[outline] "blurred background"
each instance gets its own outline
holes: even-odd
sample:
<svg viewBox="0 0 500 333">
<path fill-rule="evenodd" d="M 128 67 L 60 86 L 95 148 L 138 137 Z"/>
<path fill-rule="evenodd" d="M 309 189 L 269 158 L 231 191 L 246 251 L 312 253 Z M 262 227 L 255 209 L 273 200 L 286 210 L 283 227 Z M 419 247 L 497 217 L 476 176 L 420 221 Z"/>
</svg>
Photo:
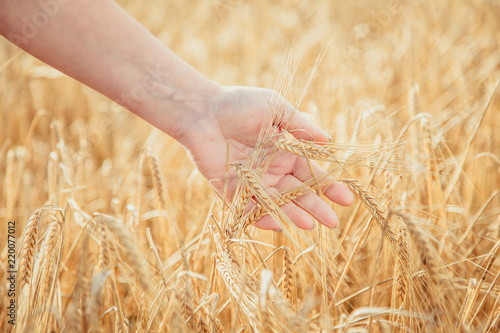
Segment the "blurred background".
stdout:
<svg viewBox="0 0 500 333">
<path fill-rule="evenodd" d="M 477 270 L 490 254 L 500 235 L 500 93 L 494 89 L 500 77 L 500 2 L 495 0 L 387 1 L 220 0 L 160 1 L 121 0 L 117 3 L 180 56 L 209 78 L 223 85 L 247 85 L 276 89 L 300 110 L 307 113 L 339 143 L 380 142 L 405 129 L 423 144 L 410 147 L 415 156 L 431 156 L 428 173 L 409 173 L 394 193 L 409 210 L 424 221 L 432 243 L 439 249 L 443 267 L 451 267 L 447 273 L 460 304 L 469 292 L 468 285 L 472 278 L 481 278 Z M 127 221 L 137 218 L 138 199 L 149 224 L 160 216 L 147 216 L 157 205 L 152 172 L 141 164 L 141 157 L 148 146 L 158 156 L 169 204 L 169 222 L 176 221 L 187 243 L 199 236 L 211 211 L 214 196 L 206 181 L 194 168 L 181 146 L 166 135 L 94 91 L 65 76 L 0 38 L 0 221 L 18 220 L 17 237 L 33 211 L 48 203 L 76 211 L 68 202 L 71 197 L 85 213 L 100 212 Z M 335 207 L 342 225 L 323 239 L 320 232 L 303 234 L 315 241 L 329 242 L 324 253 L 327 272 L 319 282 L 311 278 L 304 263 L 297 271 L 299 305 L 306 302 L 306 288 L 311 286 L 316 296 L 327 298 L 327 290 L 338 292 L 336 300 L 350 299 L 337 308 L 332 302 L 314 306 L 307 325 L 312 331 L 331 320 L 338 324 L 356 308 L 375 305 L 388 306 L 392 304 L 384 286 L 368 296 L 361 291 L 393 278 L 394 264 L 387 249 L 380 260 L 374 260 L 379 245 L 380 231 L 358 250 L 359 231 L 364 228 L 366 217 L 357 206 L 349 208 Z M 470 319 L 471 328 L 483 328 L 494 312 L 494 300 L 500 293 L 495 284 L 498 268 L 493 259 L 486 279 L 493 290 L 476 322 Z M 382 174 L 356 168 L 351 174 L 378 194 L 385 181 Z M 61 276 L 71 282 L 61 287 L 66 296 L 73 293 L 80 260 L 65 261 L 67 266 Z M 208 240 L 200 252 L 206 256 L 192 269 L 209 277 L 213 267 Z M 153 232 L 162 260 L 174 255 L 167 238 Z M 289 241 L 269 233 L 253 230 L 254 236 L 263 242 L 292 246 Z M 234 312 L 235 308 L 220 309 L 223 327 L 237 328 Z M 435 311 L 417 297 L 409 310 L 428 314 Z M 81 229 L 69 214 L 67 225 L 70 245 Z M 339 255 L 334 244 L 341 244 L 347 253 L 353 253 L 352 262 Z M 98 246 L 90 240 L 89 258 L 97 258 Z M 0 230 L 0 248 L 4 256 L 6 228 Z M 126 312 L 132 317 L 138 307 L 137 296 Z M 281 263 L 274 265 L 277 281 L 282 272 Z M 311 254 L 310 262 L 321 260 Z M 219 291 L 228 300 L 228 291 Z M 363 271 L 371 280 L 359 276 Z M 150 320 L 157 325 L 160 318 Z"/>
</svg>

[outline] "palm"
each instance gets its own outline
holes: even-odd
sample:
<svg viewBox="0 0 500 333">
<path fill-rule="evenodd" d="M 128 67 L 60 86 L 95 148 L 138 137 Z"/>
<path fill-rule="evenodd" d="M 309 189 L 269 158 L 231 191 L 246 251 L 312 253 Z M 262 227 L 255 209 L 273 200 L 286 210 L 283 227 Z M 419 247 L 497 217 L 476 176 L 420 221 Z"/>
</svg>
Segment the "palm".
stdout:
<svg viewBox="0 0 500 333">
<path fill-rule="evenodd" d="M 202 174 L 210 180 L 219 193 L 223 193 L 226 185 L 227 196 L 231 199 L 239 180 L 231 167 L 226 173 L 226 167 L 228 156 L 230 165 L 244 164 L 254 151 L 259 141 L 259 136 L 262 127 L 269 128 L 276 127 L 281 119 L 287 121 L 293 109 L 283 98 L 269 90 L 252 88 L 232 88 L 225 91 L 225 95 L 219 102 L 210 117 L 199 121 L 193 126 L 198 128 L 199 139 L 198 143 L 189 145 L 188 149 L 193 161 Z M 300 185 L 311 178 L 308 165 L 304 158 L 276 150 L 272 147 L 260 148 L 259 155 L 272 157 L 262 177 L 263 182 L 268 186 L 266 190 L 269 194 L 274 196 Z M 311 215 L 324 224 L 330 227 L 336 227 L 337 217 L 331 208 L 314 193 L 311 192 L 281 207 L 297 226 L 310 230 L 314 225 Z M 293 116 L 289 129 L 293 129 L 296 137 L 310 140 L 327 141 L 326 135 L 299 113 Z M 344 205 L 352 203 L 352 194 L 340 184 L 332 184 L 324 188 L 326 197 L 338 203 Z M 267 229 L 277 229 L 279 225 L 269 216 L 265 216 L 255 225 Z M 280 105 L 280 109 L 286 108 L 283 114 L 272 105 Z M 316 171 L 323 172 L 319 167 L 315 166 Z M 275 128 L 274 133 L 281 131 Z"/>
</svg>

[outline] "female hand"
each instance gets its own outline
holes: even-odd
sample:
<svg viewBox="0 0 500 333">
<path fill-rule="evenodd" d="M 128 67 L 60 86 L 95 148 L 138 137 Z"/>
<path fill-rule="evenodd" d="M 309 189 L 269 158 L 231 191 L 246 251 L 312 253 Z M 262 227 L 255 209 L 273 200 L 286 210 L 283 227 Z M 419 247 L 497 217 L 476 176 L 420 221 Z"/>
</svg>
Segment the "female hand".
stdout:
<svg viewBox="0 0 500 333">
<path fill-rule="evenodd" d="M 223 88 L 205 77 L 181 59 L 119 7 L 113 0 L 102 0 L 90 6 L 83 0 L 72 1 L 59 8 L 58 14 L 50 19 L 44 27 L 31 36 L 25 36 L 23 17 L 33 17 L 41 11 L 36 0 L 22 1 L 0 1 L 0 33 L 36 57 L 109 97 L 179 141 L 185 146 L 199 170 L 222 193 L 225 186 L 227 146 L 229 140 L 229 164 L 243 164 L 259 143 L 259 134 L 262 127 L 275 128 L 274 133 L 287 129 L 297 138 L 322 142 L 328 141 L 328 136 L 294 108 L 281 96 L 271 90 L 239 87 Z M 279 197 L 280 193 L 295 188 L 312 177 L 306 159 L 266 147 L 263 153 L 273 157 L 261 178 L 267 186 L 265 190 L 272 196 Z M 310 230 L 314 225 L 311 215 L 326 226 L 335 227 L 338 221 L 333 209 L 312 191 L 281 207 L 298 227 Z M 323 178 L 325 184 L 322 189 L 327 198 L 341 205 L 350 205 L 353 200 L 352 193 L 342 185 L 333 183 L 332 178 Z M 228 199 L 234 193 L 238 181 L 234 170 L 230 170 L 227 185 Z M 277 229 L 278 225 L 268 214 L 257 223 L 258 228 Z M 319 175 L 325 172 L 313 164 L 314 174 Z"/>
<path fill-rule="evenodd" d="M 229 170 L 228 178 L 226 181 L 226 161 L 229 153 L 229 164 L 244 164 L 260 142 L 259 135 L 263 126 L 269 127 L 274 125 L 273 134 L 286 130 L 293 134 L 297 139 L 312 140 L 318 142 L 328 142 L 329 136 L 288 103 L 281 95 L 269 89 L 242 87 L 221 87 L 212 97 L 204 116 L 197 118 L 178 139 L 186 148 L 195 165 L 204 176 L 211 181 L 215 188 L 222 194 L 227 180 L 227 199 L 231 198 L 237 186 L 238 178 L 233 168 Z M 268 166 L 261 176 L 263 181 L 267 185 L 266 192 L 276 198 L 281 193 L 300 186 L 312 177 L 308 163 L 305 158 L 281 151 L 276 151 L 273 145 L 263 147 L 263 155 L 272 157 Z M 312 229 L 314 225 L 313 217 L 326 226 L 333 228 L 337 226 L 339 220 L 333 209 L 314 192 L 314 190 L 282 206 L 282 210 L 300 229 Z M 332 177 L 322 177 L 324 195 L 332 201 L 344 206 L 352 204 L 354 195 L 341 183 L 334 183 Z M 279 229 L 278 224 L 267 214 L 254 225 L 264 229 Z M 315 176 L 326 173 L 317 164 L 312 164 Z"/>
</svg>

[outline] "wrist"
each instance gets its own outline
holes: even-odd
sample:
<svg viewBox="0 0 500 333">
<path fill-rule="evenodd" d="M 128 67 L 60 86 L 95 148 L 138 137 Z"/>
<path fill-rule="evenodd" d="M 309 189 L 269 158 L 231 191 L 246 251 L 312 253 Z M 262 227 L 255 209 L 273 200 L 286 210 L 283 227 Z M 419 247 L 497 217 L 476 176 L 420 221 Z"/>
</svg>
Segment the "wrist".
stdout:
<svg viewBox="0 0 500 333">
<path fill-rule="evenodd" d="M 182 71 L 158 65 L 154 68 L 150 68 L 143 70 L 135 84 L 131 88 L 127 89 L 127 93 L 121 95 L 117 102 L 183 144 L 187 133 L 194 124 L 210 117 L 212 112 L 215 101 L 222 90 L 221 86 L 205 77 L 190 67 Z"/>
</svg>

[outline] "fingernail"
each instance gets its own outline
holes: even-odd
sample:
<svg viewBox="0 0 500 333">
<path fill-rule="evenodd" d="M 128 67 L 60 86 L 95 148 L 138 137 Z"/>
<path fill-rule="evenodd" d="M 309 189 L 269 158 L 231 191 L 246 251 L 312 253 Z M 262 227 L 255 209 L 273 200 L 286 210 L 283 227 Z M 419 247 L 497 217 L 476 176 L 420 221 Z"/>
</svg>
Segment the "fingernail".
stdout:
<svg viewBox="0 0 500 333">
<path fill-rule="evenodd" d="M 275 229 L 274 231 L 279 233 L 283 231 L 280 229 Z"/>
<path fill-rule="evenodd" d="M 325 133 L 331 142 L 332 140 L 333 142 L 333 139 L 326 131 Z"/>
</svg>

